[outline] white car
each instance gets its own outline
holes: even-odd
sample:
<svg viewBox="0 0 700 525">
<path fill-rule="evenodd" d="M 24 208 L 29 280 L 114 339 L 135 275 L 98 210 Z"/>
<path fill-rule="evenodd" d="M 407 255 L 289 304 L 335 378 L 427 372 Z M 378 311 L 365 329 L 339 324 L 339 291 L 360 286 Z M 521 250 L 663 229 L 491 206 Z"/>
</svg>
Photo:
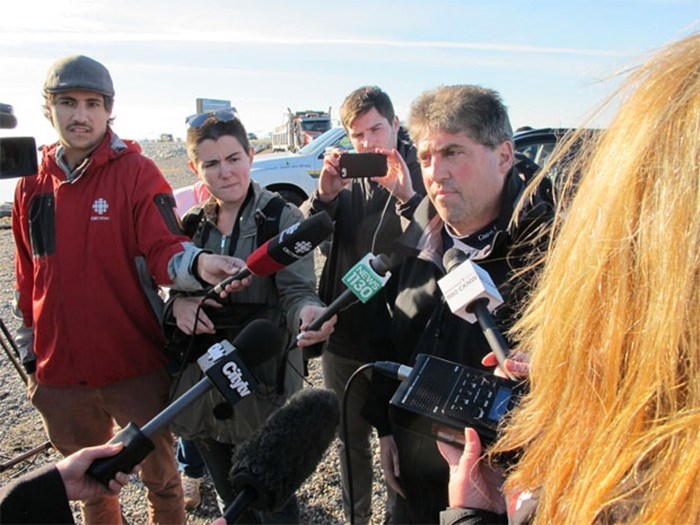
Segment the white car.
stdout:
<svg viewBox="0 0 700 525">
<path fill-rule="evenodd" d="M 15 188 L 18 179 L 12 178 L 14 179 L 0 179 L 0 218 L 10 216 Z"/>
<path fill-rule="evenodd" d="M 344 129 L 340 127 L 335 127 L 320 135 L 310 143 L 294 153 L 267 154 L 256 157 L 253 162 L 251 170 L 251 178 L 269 190 L 278 192 L 284 198 L 290 202 L 299 205 L 306 200 L 311 193 L 316 190 L 326 148 L 331 147 L 341 147 L 348 150 L 353 149 Z"/>
</svg>

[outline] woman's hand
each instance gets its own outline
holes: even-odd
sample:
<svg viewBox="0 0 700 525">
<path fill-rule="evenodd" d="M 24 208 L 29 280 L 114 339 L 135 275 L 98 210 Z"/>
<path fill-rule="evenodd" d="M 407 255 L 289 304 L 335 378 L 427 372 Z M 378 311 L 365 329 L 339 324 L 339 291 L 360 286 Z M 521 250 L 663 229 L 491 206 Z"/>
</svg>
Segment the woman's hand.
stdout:
<svg viewBox="0 0 700 525">
<path fill-rule="evenodd" d="M 440 453 L 447 462 L 450 470 L 448 489 L 448 498 L 450 507 L 472 508 L 487 510 L 495 513 L 502 514 L 506 512 L 506 505 L 501 489 L 504 479 L 503 473 L 487 464 L 481 456 L 481 443 L 478 435 L 473 428 L 464 428 L 465 444 L 463 450 L 441 441 L 436 442 Z"/>
<path fill-rule="evenodd" d="M 188 335 L 192 334 L 196 324 L 196 334 L 214 334 L 216 331 L 214 324 L 206 314 L 200 307 L 200 303 L 212 307 L 222 307 L 217 301 L 207 299 L 202 303 L 201 297 L 190 297 L 180 296 L 173 301 L 172 311 L 178 327 L 182 332 Z"/>
<path fill-rule="evenodd" d="M 527 355 L 521 352 L 516 351 L 511 353 L 505 361 L 505 366 L 506 370 L 509 374 L 517 379 L 528 379 L 530 372 L 530 367 Z M 482 364 L 487 367 L 494 366 L 496 367 L 494 374 L 500 377 L 508 377 L 503 372 L 494 353 L 490 351 L 482 360 Z"/>
</svg>

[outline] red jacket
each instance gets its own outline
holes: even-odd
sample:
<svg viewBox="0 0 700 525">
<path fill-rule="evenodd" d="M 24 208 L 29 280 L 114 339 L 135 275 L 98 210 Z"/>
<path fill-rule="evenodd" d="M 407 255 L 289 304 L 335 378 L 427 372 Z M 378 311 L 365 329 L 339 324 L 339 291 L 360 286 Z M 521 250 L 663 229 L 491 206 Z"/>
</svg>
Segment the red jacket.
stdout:
<svg viewBox="0 0 700 525">
<path fill-rule="evenodd" d="M 142 155 L 137 144 L 123 142 L 110 129 L 94 153 L 84 173 L 70 183 L 56 161 L 57 143 L 45 151 L 37 176 L 23 178 L 17 185 L 12 224 L 17 250 L 15 265 L 18 306 L 27 327 L 33 327 L 37 382 L 50 385 L 98 387 L 152 371 L 165 365 L 164 340 L 156 313 L 145 292 L 154 293 L 156 283 L 169 284 L 168 263 L 189 239 L 181 233 L 173 212 L 174 202 L 171 189 L 154 163 Z"/>
</svg>

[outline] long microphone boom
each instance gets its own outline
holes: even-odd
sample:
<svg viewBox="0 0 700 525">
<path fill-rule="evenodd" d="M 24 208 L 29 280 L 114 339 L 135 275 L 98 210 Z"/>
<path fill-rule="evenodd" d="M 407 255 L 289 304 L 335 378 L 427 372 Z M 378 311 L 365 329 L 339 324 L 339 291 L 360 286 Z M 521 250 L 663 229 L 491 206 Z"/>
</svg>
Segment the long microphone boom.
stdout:
<svg viewBox="0 0 700 525">
<path fill-rule="evenodd" d="M 240 280 L 251 275 L 266 276 L 270 275 L 306 256 L 325 240 L 333 231 L 333 223 L 329 215 L 325 211 L 313 215 L 309 218 L 291 225 L 276 236 L 266 242 L 249 255 L 246 261 L 246 267 L 235 274 L 224 279 L 207 292 L 204 298 L 216 298 L 233 280 Z"/>
<path fill-rule="evenodd" d="M 496 325 L 491 312 L 503 303 L 503 299 L 488 273 L 472 261 L 460 250 L 454 247 L 447 250 L 442 258 L 447 274 L 437 282 L 453 314 L 471 323 L 478 322 L 487 341 L 498 361 L 500 367 L 509 379 L 514 379 L 508 372 L 505 366 L 505 361 L 509 352 L 508 344 Z"/>
<path fill-rule="evenodd" d="M 239 493 L 224 513 L 227 523 L 234 523 L 250 507 L 260 510 L 280 508 L 290 499 L 306 478 L 312 474 L 334 437 L 340 416 L 338 401 L 334 393 L 328 390 L 317 388 L 305 388 L 291 396 L 284 406 L 271 415 L 265 423 L 244 443 L 237 448 L 230 473 L 230 477 L 234 490 Z"/>
<path fill-rule="evenodd" d="M 155 448 L 151 439 L 155 434 L 164 428 L 191 403 L 215 386 L 232 406 L 253 393 L 258 382 L 248 368 L 255 367 L 282 353 L 284 340 L 279 330 L 270 320 L 256 319 L 247 325 L 234 340 L 232 344 L 225 340 L 210 347 L 205 354 L 198 359 L 198 363 L 206 375 L 141 428 L 131 422 L 114 436 L 108 443 L 124 443 L 124 448 L 114 456 L 94 460 L 87 472 L 106 486 L 117 472 L 129 472 Z"/>
</svg>

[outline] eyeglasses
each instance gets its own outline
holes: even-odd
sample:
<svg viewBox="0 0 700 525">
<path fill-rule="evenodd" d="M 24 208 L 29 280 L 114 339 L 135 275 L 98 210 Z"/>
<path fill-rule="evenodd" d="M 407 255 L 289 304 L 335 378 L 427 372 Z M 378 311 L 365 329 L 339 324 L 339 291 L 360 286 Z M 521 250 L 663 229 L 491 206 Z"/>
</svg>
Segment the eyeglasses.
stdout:
<svg viewBox="0 0 700 525">
<path fill-rule="evenodd" d="M 186 118 L 186 124 L 188 128 L 199 128 L 212 116 L 216 122 L 230 122 L 238 118 L 236 111 L 232 108 L 225 108 L 191 115 Z"/>
</svg>

